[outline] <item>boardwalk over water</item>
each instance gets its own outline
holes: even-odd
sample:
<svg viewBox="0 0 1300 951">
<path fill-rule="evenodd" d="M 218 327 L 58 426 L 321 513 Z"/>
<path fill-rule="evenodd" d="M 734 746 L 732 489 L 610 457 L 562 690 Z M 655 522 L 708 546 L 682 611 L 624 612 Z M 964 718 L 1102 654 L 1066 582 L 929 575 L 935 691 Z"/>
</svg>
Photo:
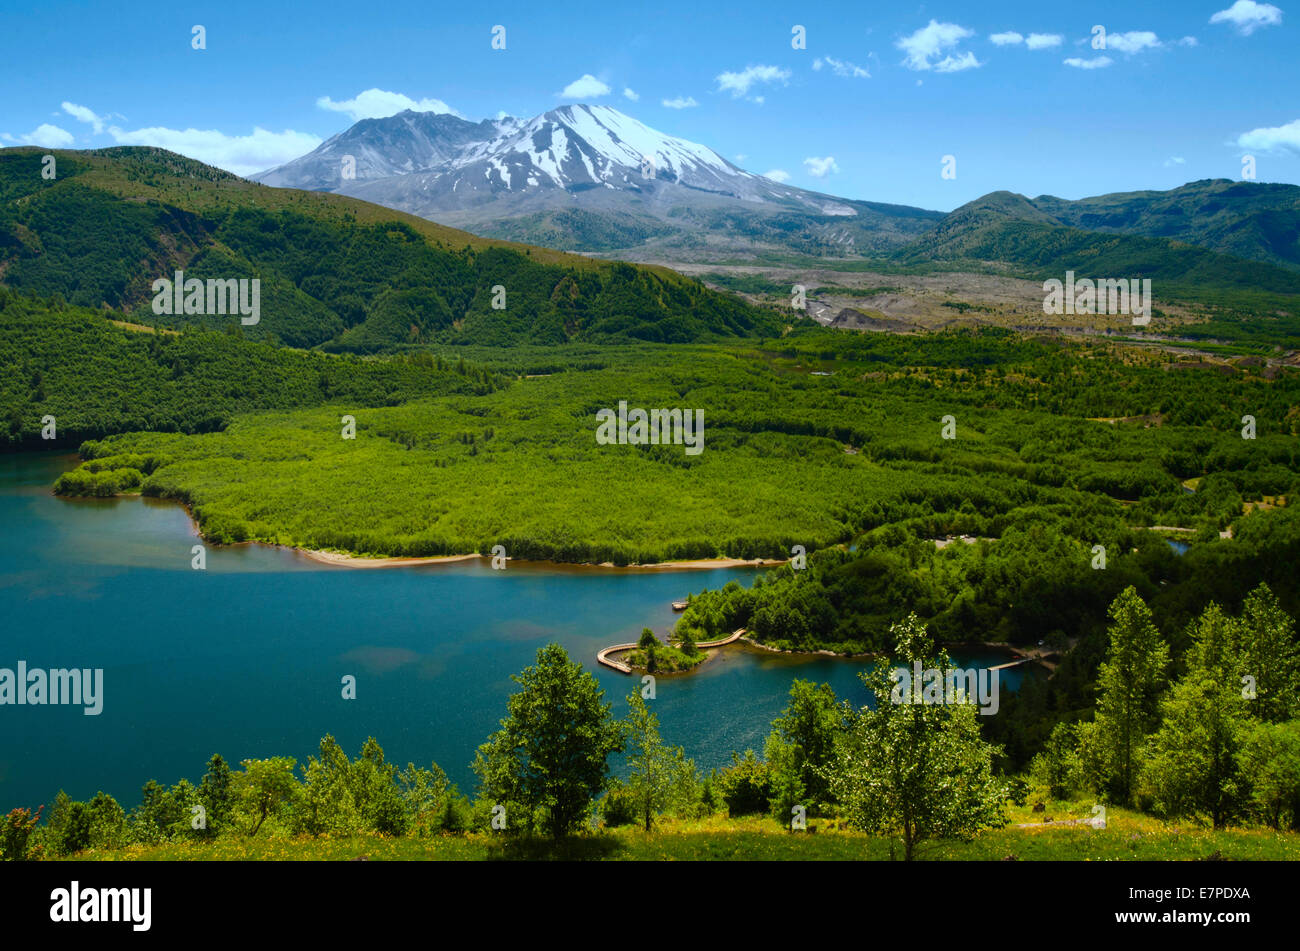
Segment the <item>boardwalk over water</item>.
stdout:
<svg viewBox="0 0 1300 951">
<path fill-rule="evenodd" d="M 636 649 L 639 645 L 634 642 L 615 645 L 602 649 L 596 655 L 598 663 L 627 674 L 633 674 L 632 667 L 621 661 L 613 659 L 608 655 L 618 652 Z M 727 637 L 712 641 L 696 643 L 698 649 L 709 649 L 721 647 L 736 642 L 746 634 L 746 629 L 742 628 L 737 630 Z"/>
</svg>

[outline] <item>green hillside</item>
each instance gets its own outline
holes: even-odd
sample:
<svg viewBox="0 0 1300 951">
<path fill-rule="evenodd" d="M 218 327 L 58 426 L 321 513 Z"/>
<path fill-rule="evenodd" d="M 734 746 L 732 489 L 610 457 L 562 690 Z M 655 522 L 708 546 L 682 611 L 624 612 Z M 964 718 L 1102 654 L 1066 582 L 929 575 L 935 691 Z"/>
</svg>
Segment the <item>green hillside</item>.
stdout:
<svg viewBox="0 0 1300 951">
<path fill-rule="evenodd" d="M 337 398 L 363 407 L 394 406 L 412 399 L 459 394 L 485 394 L 501 384 L 500 376 L 457 360 L 420 353 L 383 360 L 297 351 L 244 339 L 237 323 L 226 332 L 150 333 L 114 325 L 106 316 L 89 309 L 34 300 L 0 287 L 0 449 L 26 447 L 75 449 L 82 440 L 133 430 L 194 433 L 222 430 L 236 414 L 259 410 L 314 407 Z M 42 418 L 54 416 L 57 437 L 52 443 L 41 439 Z"/>
<path fill-rule="evenodd" d="M 1168 238 L 1085 230 L 1061 224 L 1031 201 L 1008 192 L 994 192 L 953 211 L 930 232 L 894 255 L 900 262 L 909 264 L 946 262 L 956 268 L 965 265 L 977 267 L 998 262 L 1027 277 L 1061 277 L 1067 269 L 1076 271 L 1080 276 L 1141 277 L 1193 294 L 1199 289 L 1246 289 L 1284 294 L 1300 294 L 1300 274 L 1263 261 L 1251 261 Z"/>
<path fill-rule="evenodd" d="M 194 323 L 223 328 L 238 321 L 230 316 L 154 316 L 151 283 L 183 269 L 187 278 L 261 280 L 261 320 L 243 329 L 248 336 L 295 346 L 369 352 L 409 344 L 460 343 L 502 345 L 631 339 L 670 343 L 779 334 L 780 318 L 666 270 L 603 262 L 473 236 L 341 196 L 262 187 L 159 149 L 120 148 L 88 152 L 56 152 L 58 178 L 44 180 L 39 149 L 0 149 L 0 275 L 6 284 L 39 295 L 59 295 L 75 305 L 126 310 L 138 321 L 174 327 Z"/>
<path fill-rule="evenodd" d="M 1168 191 L 1143 191 L 1110 194 L 1070 201 L 1044 195 L 1032 200 L 1032 206 L 1064 225 L 1095 231 L 1113 231 L 1144 236 L 1174 239 L 1246 259 L 1300 268 L 1300 186 L 1214 179 L 1192 182 Z"/>
</svg>

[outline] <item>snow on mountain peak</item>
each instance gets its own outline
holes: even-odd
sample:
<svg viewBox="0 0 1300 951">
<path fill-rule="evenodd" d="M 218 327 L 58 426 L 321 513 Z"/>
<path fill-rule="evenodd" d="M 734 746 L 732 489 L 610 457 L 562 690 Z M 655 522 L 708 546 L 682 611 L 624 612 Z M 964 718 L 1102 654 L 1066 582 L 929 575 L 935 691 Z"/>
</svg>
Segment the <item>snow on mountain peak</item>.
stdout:
<svg viewBox="0 0 1300 951">
<path fill-rule="evenodd" d="M 257 177 L 271 184 L 318 188 L 353 188 L 338 179 L 339 160 L 344 154 L 356 156 L 357 183 L 417 174 L 422 175 L 421 193 L 455 192 L 457 206 L 476 195 L 600 186 L 639 193 L 671 183 L 707 192 L 761 202 L 772 200 L 770 184 L 732 164 L 708 147 L 658 131 L 608 105 L 566 104 L 528 119 L 502 115 L 477 123 L 447 115 L 435 116 L 406 112 L 384 119 L 365 120 L 326 142 L 312 154 Z"/>
</svg>

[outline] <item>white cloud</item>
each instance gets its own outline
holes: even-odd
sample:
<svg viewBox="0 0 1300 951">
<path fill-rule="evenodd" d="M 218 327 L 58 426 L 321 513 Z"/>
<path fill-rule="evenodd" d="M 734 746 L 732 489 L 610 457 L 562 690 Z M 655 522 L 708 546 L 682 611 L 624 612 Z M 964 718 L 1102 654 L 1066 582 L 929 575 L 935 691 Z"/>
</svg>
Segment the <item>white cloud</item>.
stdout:
<svg viewBox="0 0 1300 951">
<path fill-rule="evenodd" d="M 250 136 L 231 136 L 217 130 L 176 130 L 163 127 L 153 127 L 129 131 L 114 127 L 107 129 L 119 145 L 142 145 L 163 148 L 243 176 L 283 164 L 315 149 L 323 141 L 314 135 L 288 130 L 278 134 L 255 126 Z"/>
<path fill-rule="evenodd" d="M 838 60 L 831 57 L 818 58 L 814 60 L 813 69 L 819 71 L 826 65 L 838 76 L 849 78 L 871 78 L 868 70 L 850 62 Z"/>
<path fill-rule="evenodd" d="M 903 65 L 912 70 L 935 70 L 939 72 L 954 72 L 980 66 L 973 53 L 968 52 L 955 56 L 950 53 L 943 59 L 935 62 L 941 53 L 955 46 L 964 39 L 974 35 L 974 31 L 952 23 L 940 23 L 932 19 L 928 25 L 897 41 L 895 45 L 906 54 Z"/>
<path fill-rule="evenodd" d="M 1239 136 L 1235 144 L 1242 148 L 1263 151 L 1276 151 L 1287 150 L 1300 153 L 1300 118 L 1281 126 L 1256 128 Z"/>
<path fill-rule="evenodd" d="M 822 178 L 831 173 L 837 173 L 840 171 L 834 157 L 828 156 L 824 158 L 811 157 L 803 159 L 803 164 L 810 175 L 818 178 Z"/>
<path fill-rule="evenodd" d="M 628 87 L 625 87 L 623 91 L 623 96 L 629 100 L 634 102 L 639 101 L 640 96 L 635 91 Z"/>
<path fill-rule="evenodd" d="M 1105 48 L 1132 55 L 1146 48 L 1157 48 L 1162 45 L 1156 34 L 1150 31 L 1131 31 L 1124 33 L 1117 33 L 1107 34 Z"/>
<path fill-rule="evenodd" d="M 1185 164 L 1185 158 L 1180 156 L 1175 156 L 1168 159 L 1164 162 L 1164 167 L 1171 167 L 1183 165 Z"/>
<path fill-rule="evenodd" d="M 1254 2 L 1254 0 L 1238 0 L 1231 7 L 1213 14 L 1209 21 L 1212 24 L 1231 22 L 1242 35 L 1248 36 L 1260 27 L 1280 24 L 1282 20 L 1282 10 L 1271 4 Z"/>
<path fill-rule="evenodd" d="M 735 155 L 734 160 L 737 162 L 743 162 L 748 158 L 747 154 L 743 153 L 739 153 Z"/>
<path fill-rule="evenodd" d="M 1111 65 L 1113 61 L 1107 56 L 1101 56 L 1090 59 L 1084 59 L 1076 57 L 1068 58 L 1064 60 L 1064 64 L 1071 67 L 1088 70 L 1107 67 Z"/>
<path fill-rule="evenodd" d="M 72 145 L 74 141 L 74 136 L 60 127 L 49 124 L 42 124 L 30 133 L 16 137 L 6 133 L 3 137 L 8 141 L 48 148 L 62 148 Z"/>
<path fill-rule="evenodd" d="M 391 116 L 406 110 L 463 116 L 441 100 L 429 98 L 414 100 L 403 94 L 372 88 L 360 93 L 350 100 L 334 101 L 328 96 L 319 97 L 316 104 L 319 108 L 347 114 L 355 121 L 368 118 L 381 118 Z"/>
<path fill-rule="evenodd" d="M 1059 34 L 1031 33 L 1026 37 L 1014 30 L 990 35 L 989 39 L 997 46 L 1017 45 L 1023 42 L 1029 50 L 1049 49 L 1060 45 L 1063 40 L 1063 36 Z"/>
<path fill-rule="evenodd" d="M 1178 45 L 1188 47 L 1195 47 L 1199 45 L 1196 37 L 1192 36 L 1185 36 L 1178 41 Z"/>
<path fill-rule="evenodd" d="M 758 83 L 786 82 L 791 74 L 790 70 L 773 66 L 760 65 L 750 66 L 739 72 L 723 72 L 716 77 L 719 91 L 730 91 L 734 97 L 746 95 L 752 86 Z"/>
<path fill-rule="evenodd" d="M 762 176 L 778 183 L 785 183 L 790 177 L 790 173 L 781 169 L 771 169 Z"/>
<path fill-rule="evenodd" d="M 94 133 L 102 133 L 104 126 L 104 117 L 97 116 L 91 109 L 64 100 L 61 105 L 64 112 L 82 122 L 92 125 Z"/>
<path fill-rule="evenodd" d="M 684 109 L 698 106 L 698 102 L 692 97 L 685 97 L 679 96 L 673 99 L 666 99 L 662 100 L 662 105 L 668 108 L 677 109 Z"/>
<path fill-rule="evenodd" d="M 589 73 L 584 75 L 570 83 L 559 93 L 560 97 L 570 99 L 582 99 L 595 98 L 609 94 L 612 88 Z"/>
<path fill-rule="evenodd" d="M 935 71 L 943 73 L 956 72 L 971 68 L 977 68 L 981 65 L 972 52 L 968 51 L 957 57 L 950 55 L 934 65 Z"/>
</svg>

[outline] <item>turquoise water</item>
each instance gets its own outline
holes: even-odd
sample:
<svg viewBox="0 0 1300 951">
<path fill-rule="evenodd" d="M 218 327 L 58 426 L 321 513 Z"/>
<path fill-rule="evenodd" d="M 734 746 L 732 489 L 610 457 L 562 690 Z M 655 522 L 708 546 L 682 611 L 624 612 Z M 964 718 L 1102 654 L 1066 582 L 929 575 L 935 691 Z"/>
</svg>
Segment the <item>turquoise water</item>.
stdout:
<svg viewBox="0 0 1300 951">
<path fill-rule="evenodd" d="M 513 685 L 509 677 L 534 661 L 537 648 L 555 639 L 597 676 L 619 715 L 638 680 L 598 666 L 593 656 L 602 646 L 634 639 L 644 625 L 664 634 L 675 620 L 669 602 L 690 592 L 754 578 L 753 568 L 674 572 L 624 572 L 512 563 L 502 572 L 478 562 L 381 569 L 349 569 L 320 565 L 292 551 L 258 546 L 208 547 L 206 572 L 190 568 L 195 535 L 186 512 L 175 504 L 146 499 L 68 500 L 50 495 L 51 482 L 76 458 L 31 453 L 0 457 L 0 668 L 104 668 L 104 712 L 95 717 L 69 706 L 0 706 L 0 812 L 50 801 L 60 787 L 77 799 L 105 790 L 130 808 L 146 780 L 198 779 L 214 751 L 231 761 L 285 754 L 304 760 L 329 732 L 354 756 L 367 735 L 375 735 L 393 762 L 437 763 L 469 792 L 474 751 L 498 725 Z M 659 679 L 654 704 L 666 741 L 682 745 L 701 767 L 725 765 L 732 750 L 759 749 L 796 676 L 830 682 L 839 696 L 865 703 L 858 660 L 777 656 L 743 647 L 729 647 L 694 674 Z M 981 666 L 1004 659 L 992 654 L 956 656 L 961 665 Z M 357 677 L 357 699 L 343 700 L 340 680 L 347 673 Z M 1021 672 L 1003 671 L 1002 686 L 1014 690 Z"/>
</svg>

